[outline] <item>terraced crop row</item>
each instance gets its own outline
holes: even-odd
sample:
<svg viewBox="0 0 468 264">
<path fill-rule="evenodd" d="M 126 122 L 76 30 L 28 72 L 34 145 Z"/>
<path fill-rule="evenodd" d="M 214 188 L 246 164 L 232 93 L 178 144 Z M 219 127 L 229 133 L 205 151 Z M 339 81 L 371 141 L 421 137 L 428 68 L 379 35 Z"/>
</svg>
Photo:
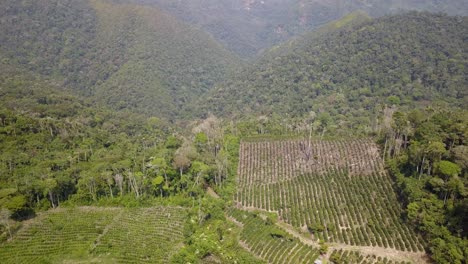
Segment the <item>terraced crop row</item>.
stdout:
<svg viewBox="0 0 468 264">
<path fill-rule="evenodd" d="M 154 263 L 166 263 L 176 247 L 183 239 L 182 233 L 185 214 L 185 209 L 168 207 L 159 207 L 143 209 L 104 208 L 86 207 L 85 208 L 59 209 L 50 211 L 26 224 L 11 240 L 0 245 L 0 257 L 1 263 L 46 263 L 92 259 L 96 260 L 100 259 L 112 262 L 135 263 L 149 262 Z"/>
<path fill-rule="evenodd" d="M 296 177 L 307 173 L 320 174 L 327 174 L 327 168 L 344 169 L 348 171 L 350 176 L 364 176 L 383 169 L 383 165 L 378 159 L 378 147 L 365 140 L 343 141 L 319 141 L 291 140 L 289 141 L 275 141 L 243 142 L 240 147 L 240 164 L 238 173 L 239 175 L 239 186 L 275 183 Z"/>
<path fill-rule="evenodd" d="M 363 255 L 358 252 L 354 251 L 340 250 L 334 250 L 330 256 L 330 260 L 335 264 L 346 264 L 350 263 L 357 264 L 412 264 L 408 262 L 397 262 L 390 260 L 384 256 L 384 258 L 373 255 Z"/>
<path fill-rule="evenodd" d="M 112 225 L 107 233 L 101 238 L 99 243 L 94 252 L 97 256 L 104 256 L 111 255 L 120 262 L 125 263 L 168 263 L 171 255 L 180 247 L 183 240 L 183 236 L 182 232 L 185 215 L 178 208 L 164 207 L 159 208 L 137 209 L 127 210 L 118 220 L 118 224 Z"/>
<path fill-rule="evenodd" d="M 284 221 L 294 226 L 310 231 L 316 239 L 354 245 L 387 247 L 405 251 L 423 251 L 419 237 L 401 221 L 400 216 L 402 212 L 393 189 L 391 179 L 384 169 L 376 147 L 372 142 L 363 140 L 347 141 L 316 141 L 312 142 L 296 140 L 289 141 L 261 142 L 242 143 L 240 155 L 237 202 L 244 207 L 252 207 L 277 212 Z"/>
<path fill-rule="evenodd" d="M 303 243 L 297 239 L 292 237 L 258 214 L 236 209 L 231 209 L 230 214 L 234 219 L 242 224 L 243 228 L 240 237 L 241 243 L 244 243 L 252 253 L 265 260 L 269 263 L 279 263 L 283 264 L 290 263 L 314 263 L 319 254 L 317 249 Z"/>
</svg>

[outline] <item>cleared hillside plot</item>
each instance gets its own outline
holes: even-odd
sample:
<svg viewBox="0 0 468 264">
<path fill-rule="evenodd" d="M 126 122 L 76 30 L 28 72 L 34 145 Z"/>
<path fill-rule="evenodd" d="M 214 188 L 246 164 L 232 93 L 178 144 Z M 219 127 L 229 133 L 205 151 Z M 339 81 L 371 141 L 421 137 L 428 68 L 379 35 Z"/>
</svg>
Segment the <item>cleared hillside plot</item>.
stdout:
<svg viewBox="0 0 468 264">
<path fill-rule="evenodd" d="M 303 243 L 298 239 L 288 234 L 268 220 L 268 216 L 258 214 L 237 209 L 231 209 L 229 213 L 231 218 L 243 228 L 240 234 L 240 242 L 245 248 L 257 256 L 269 263 L 277 263 L 281 264 L 288 263 L 313 263 L 319 257 L 319 253 L 318 249 Z"/>
<path fill-rule="evenodd" d="M 358 252 L 354 251 L 340 250 L 334 250 L 330 256 L 330 260 L 334 263 L 339 264 L 343 263 L 348 263 L 371 264 L 411 264 L 411 262 L 403 262 L 393 261 L 386 258 L 378 257 L 374 255 L 363 255 Z"/>
<path fill-rule="evenodd" d="M 240 158 L 238 170 L 238 191 L 236 197 L 237 204 L 244 208 L 256 208 L 278 213 L 282 221 L 312 234 L 313 239 L 320 239 L 330 242 L 361 246 L 374 246 L 414 252 L 424 251 L 418 235 L 400 220 L 401 211 L 390 177 L 385 170 L 376 145 L 368 140 L 328 141 L 285 140 L 282 141 L 268 141 L 242 142 L 240 149 Z"/>
<path fill-rule="evenodd" d="M 167 263 L 172 253 L 183 240 L 182 229 L 186 213 L 185 209 L 172 207 L 159 207 L 136 209 L 83 207 L 76 208 L 51 210 L 28 223 L 14 235 L 12 240 L 0 244 L 0 257 L 1 263 L 57 263 L 89 260 L 89 262 L 134 263 Z"/>
</svg>

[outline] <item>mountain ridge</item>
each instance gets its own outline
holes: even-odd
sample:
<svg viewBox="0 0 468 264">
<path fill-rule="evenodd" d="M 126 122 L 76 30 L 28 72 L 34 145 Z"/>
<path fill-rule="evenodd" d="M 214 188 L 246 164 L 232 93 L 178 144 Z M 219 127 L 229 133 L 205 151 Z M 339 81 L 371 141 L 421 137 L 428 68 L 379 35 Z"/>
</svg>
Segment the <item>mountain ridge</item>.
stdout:
<svg viewBox="0 0 468 264">
<path fill-rule="evenodd" d="M 127 109 L 151 115 L 170 117 L 187 101 L 200 95 L 232 69 L 241 64 L 240 60 L 228 51 L 208 34 L 182 22 L 171 15 L 152 7 L 146 7 L 129 4 L 117 4 L 111 1 L 101 0 L 59 1 L 51 0 L 39 1 L 7 1 L 2 3 L 0 42 L 3 43 L 0 52 L 1 59 L 13 65 L 18 65 L 38 74 L 48 76 L 62 82 L 64 87 L 70 87 L 73 92 L 83 95 L 95 97 L 96 102 L 106 104 L 115 109 Z"/>
<path fill-rule="evenodd" d="M 429 101 L 438 101 L 461 105 L 467 97 L 464 89 L 467 85 L 466 73 L 468 52 L 464 45 L 463 32 L 467 32 L 466 21 L 468 17 L 453 17 L 437 14 L 411 12 L 403 15 L 389 16 L 361 23 L 354 27 L 342 28 L 319 38 L 307 37 L 285 44 L 285 52 L 264 57 L 243 71 L 235 78 L 217 85 L 211 94 L 201 105 L 206 106 L 201 112 L 221 113 L 228 116 L 238 116 L 241 112 L 248 115 L 254 113 L 266 115 L 277 114 L 284 116 L 302 116 L 312 112 L 317 114 L 326 112 L 342 119 L 350 119 L 363 114 L 364 109 L 380 112 L 384 105 L 400 104 L 404 106 L 412 106 Z"/>
</svg>

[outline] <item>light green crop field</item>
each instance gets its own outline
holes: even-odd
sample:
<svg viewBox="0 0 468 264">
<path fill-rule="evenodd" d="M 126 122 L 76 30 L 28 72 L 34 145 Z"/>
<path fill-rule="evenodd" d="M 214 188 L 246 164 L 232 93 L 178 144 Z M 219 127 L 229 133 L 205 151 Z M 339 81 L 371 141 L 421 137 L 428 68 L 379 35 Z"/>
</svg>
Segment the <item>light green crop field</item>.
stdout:
<svg viewBox="0 0 468 264">
<path fill-rule="evenodd" d="M 400 218 L 402 212 L 392 185 L 392 181 L 385 169 L 377 147 L 373 142 L 365 140 L 331 141 L 282 140 L 284 141 L 245 142 L 241 145 L 237 195 L 235 200 L 243 207 L 256 208 L 278 213 L 281 219 L 295 227 L 310 230 L 315 238 L 330 242 L 336 242 L 359 246 L 376 246 L 416 252 L 424 250 L 416 234 L 404 224 Z"/>
<path fill-rule="evenodd" d="M 319 252 L 318 248 L 302 243 L 299 239 L 295 238 L 257 213 L 253 213 L 233 208 L 229 211 L 232 219 L 242 226 L 242 231 L 240 234 L 240 240 L 246 248 L 248 250 L 269 263 L 313 263 L 319 256 Z"/>
<path fill-rule="evenodd" d="M 80 208 L 60 209 L 52 210 L 27 223 L 14 235 L 13 239 L 0 245 L 0 257 L 1 263 L 120 263 L 167 263 L 174 252 L 182 245 L 183 237 L 182 233 L 186 210 L 182 208 L 172 207 L 158 207 L 131 209 L 118 208 L 78 207 Z"/>
</svg>

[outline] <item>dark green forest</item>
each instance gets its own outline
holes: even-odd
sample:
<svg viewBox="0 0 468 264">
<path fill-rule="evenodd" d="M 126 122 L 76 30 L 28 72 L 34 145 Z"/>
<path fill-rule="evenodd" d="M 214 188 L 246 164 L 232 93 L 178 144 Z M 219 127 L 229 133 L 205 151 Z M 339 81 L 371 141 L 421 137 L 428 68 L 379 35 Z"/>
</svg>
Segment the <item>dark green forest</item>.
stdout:
<svg viewBox="0 0 468 264">
<path fill-rule="evenodd" d="M 358 12 L 351 16 L 326 27 L 326 31 L 307 35 L 277 48 L 266 54 L 257 62 L 241 71 L 236 77 L 217 85 L 203 104 L 201 112 L 210 111 L 227 115 L 246 114 L 280 115 L 292 118 L 298 117 L 320 120 L 319 126 L 323 123 L 330 130 L 347 128 L 352 131 L 369 132 L 376 132 L 379 126 L 377 118 L 381 117 L 386 106 L 393 105 L 404 108 L 434 104 L 449 105 L 454 107 L 466 105 L 467 91 L 467 48 L 464 37 L 467 33 L 467 17 L 453 17 L 423 13 L 410 13 L 403 15 L 392 16 L 368 21 Z"/>
<path fill-rule="evenodd" d="M 423 110 L 419 109 L 406 112 L 394 111 L 392 121 L 381 140 L 390 171 L 395 177 L 398 188 L 406 207 L 406 219 L 416 226 L 425 235 L 429 242 L 428 247 L 436 263 L 466 263 L 468 245 L 466 224 L 468 220 L 468 159 L 468 149 L 466 145 L 468 114 L 466 110 L 452 110 L 444 108 L 428 108 Z"/>
<path fill-rule="evenodd" d="M 263 263 L 238 238 L 245 220 L 248 225 L 245 237 L 251 228 L 261 231 L 268 243 L 301 243 L 283 231 L 275 214 L 242 213 L 232 201 L 236 190 L 240 143 L 244 141 L 287 138 L 331 139 L 350 138 L 371 138 L 378 144 L 403 210 L 401 220 L 423 236 L 425 251 L 435 263 L 467 263 L 468 255 L 468 149 L 466 140 L 468 136 L 468 20 L 464 1 L 267 1 L 230 1 L 100 0 L 26 0 L 22 1 L 4 0 L 0 4 L 0 249 L 27 223 L 56 208 L 73 208 L 78 206 L 127 207 L 174 206 L 187 209 L 183 246 L 170 260 L 174 263 Z M 314 253 L 325 256 L 329 245 L 318 240 L 319 246 Z"/>
<path fill-rule="evenodd" d="M 230 50 L 246 58 L 258 55 L 261 51 L 288 40 L 292 37 L 318 28 L 351 12 L 361 10 L 374 17 L 402 12 L 409 10 L 440 12 L 456 15 L 464 15 L 468 9 L 468 4 L 462 0 L 443 1 L 429 0 L 411 0 L 407 1 L 391 0 L 369 0 L 365 1 L 353 0 L 318 1 L 304 0 L 270 0 L 266 1 L 254 0 L 237 1 L 225 0 L 184 0 L 180 1 L 166 0 L 119 0 L 125 2 L 137 3 L 160 7 L 182 20 L 198 25 L 205 30 L 210 33 Z"/>
<path fill-rule="evenodd" d="M 5 1 L 1 3 L 0 56 L 4 64 L 27 69 L 32 72 L 55 80 L 74 93 L 91 97 L 97 102 L 117 110 L 129 110 L 150 115 L 163 116 L 167 118 L 176 116 L 178 109 L 210 88 L 214 83 L 223 79 L 230 70 L 239 64 L 237 57 L 231 54 L 207 34 L 189 25 L 180 22 L 175 18 L 156 9 L 126 4 L 114 4 L 109 1 L 63 1 L 46 0 L 42 1 Z"/>
</svg>

